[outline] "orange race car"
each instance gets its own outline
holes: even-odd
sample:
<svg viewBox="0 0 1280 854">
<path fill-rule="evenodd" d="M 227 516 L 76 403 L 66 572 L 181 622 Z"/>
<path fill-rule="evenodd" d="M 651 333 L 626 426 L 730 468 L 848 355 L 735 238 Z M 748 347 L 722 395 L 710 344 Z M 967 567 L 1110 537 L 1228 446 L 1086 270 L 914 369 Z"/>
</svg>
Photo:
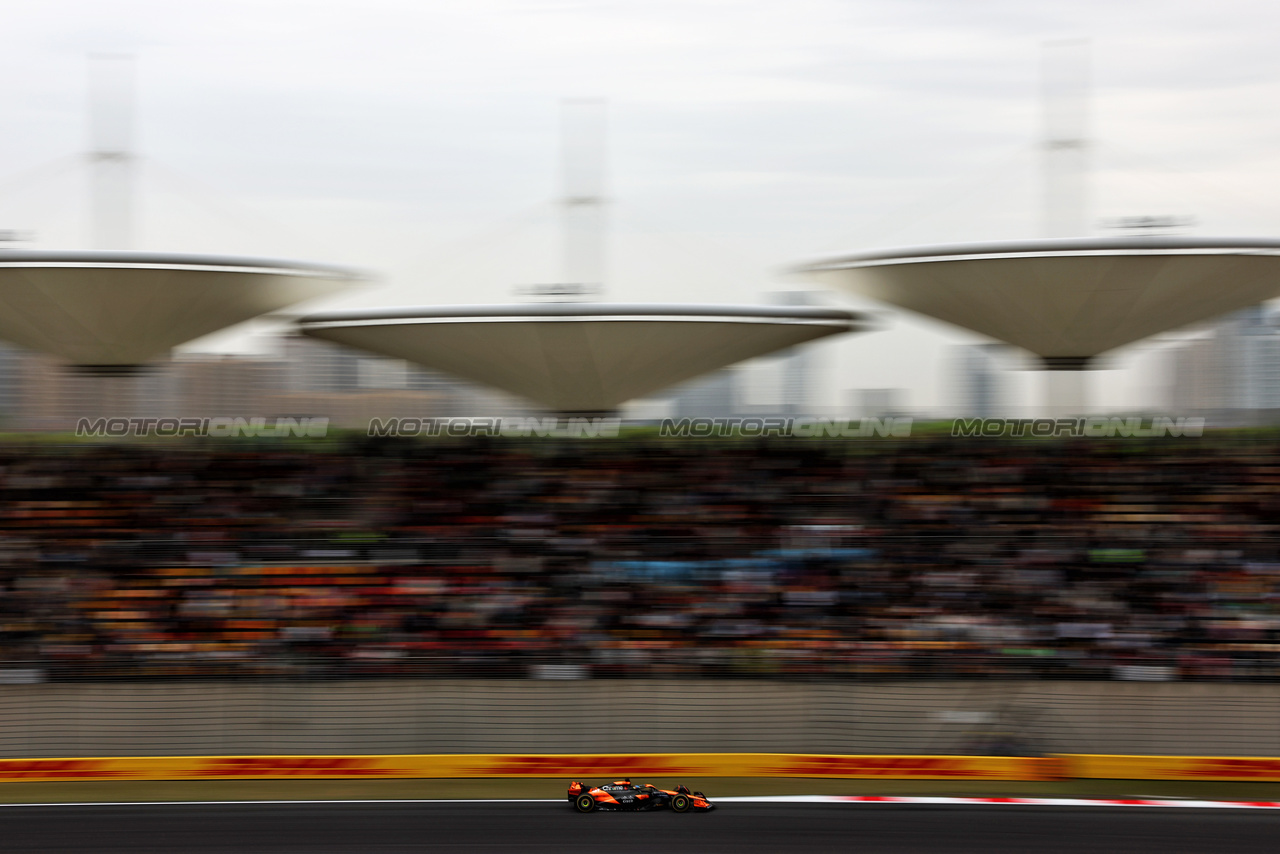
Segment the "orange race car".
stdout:
<svg viewBox="0 0 1280 854">
<path fill-rule="evenodd" d="M 569 785 L 567 799 L 579 812 L 586 813 L 598 810 L 613 810 L 642 811 L 668 808 L 675 812 L 708 811 L 714 808 L 709 799 L 701 792 L 691 792 L 687 787 L 679 785 L 673 790 L 662 790 L 650 784 L 639 785 L 625 779 L 597 786 L 586 786 L 576 780 Z"/>
</svg>

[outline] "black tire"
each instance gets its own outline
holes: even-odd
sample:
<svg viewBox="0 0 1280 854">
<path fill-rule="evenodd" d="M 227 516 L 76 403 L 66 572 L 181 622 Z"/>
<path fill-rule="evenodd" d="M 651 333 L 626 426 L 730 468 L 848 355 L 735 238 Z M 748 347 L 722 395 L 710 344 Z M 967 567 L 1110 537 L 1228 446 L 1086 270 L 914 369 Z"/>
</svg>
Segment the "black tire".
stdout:
<svg viewBox="0 0 1280 854">
<path fill-rule="evenodd" d="M 596 807 L 596 801 L 590 794 L 584 792 L 577 797 L 574 802 L 575 809 L 581 813 L 588 813 L 594 811 Z"/>
<path fill-rule="evenodd" d="M 674 812 L 681 813 L 686 813 L 692 808 L 692 802 L 688 795 L 678 794 L 671 798 L 671 807 Z"/>
</svg>

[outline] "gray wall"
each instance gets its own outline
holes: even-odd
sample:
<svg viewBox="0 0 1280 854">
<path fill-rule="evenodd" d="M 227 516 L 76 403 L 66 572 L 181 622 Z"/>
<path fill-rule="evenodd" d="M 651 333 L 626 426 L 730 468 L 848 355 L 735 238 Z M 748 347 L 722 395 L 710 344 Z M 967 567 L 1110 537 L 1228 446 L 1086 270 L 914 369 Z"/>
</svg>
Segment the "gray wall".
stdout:
<svg viewBox="0 0 1280 854">
<path fill-rule="evenodd" d="M 391 679 L 329 682 L 208 682 L 0 685 L 0 757 L 331 753 L 760 751 L 830 753 L 914 753 L 1053 752 L 1280 756 L 1280 685 L 1177 683 L 960 681 L 840 684 L 751 681 L 655 681 L 419 680 Z"/>
</svg>

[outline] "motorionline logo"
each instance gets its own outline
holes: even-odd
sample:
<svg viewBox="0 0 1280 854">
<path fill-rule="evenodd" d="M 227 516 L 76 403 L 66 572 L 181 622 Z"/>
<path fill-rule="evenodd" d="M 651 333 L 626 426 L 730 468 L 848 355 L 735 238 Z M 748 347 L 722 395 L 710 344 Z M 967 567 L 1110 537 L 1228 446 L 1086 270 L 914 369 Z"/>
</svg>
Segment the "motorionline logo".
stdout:
<svg viewBox="0 0 1280 854">
<path fill-rule="evenodd" d="M 439 418 L 405 418 L 371 419 L 366 434 L 371 437 L 467 437 L 490 436 L 547 438 L 617 438 L 621 433 L 622 419 L 615 417 L 443 417 Z"/>
<path fill-rule="evenodd" d="M 1128 437 L 1136 438 L 1183 437 L 1201 437 L 1205 426 L 1205 417 L 1154 416 L 1150 418 L 1093 416 L 1088 417 L 1049 419 L 1011 419 L 991 418 L 957 419 L 952 423 L 951 436 L 956 437 L 1041 437 L 1101 438 Z"/>
<path fill-rule="evenodd" d="M 251 417 L 167 418 L 149 418 L 101 417 L 96 419 L 80 418 L 77 423 L 75 433 L 77 437 L 108 437 L 147 436 L 176 437 L 189 436 L 261 438 L 325 438 L 329 421 L 328 417 L 279 418 Z"/>
<path fill-rule="evenodd" d="M 700 418 L 664 419 L 659 426 L 659 436 L 667 437 L 716 438 L 734 436 L 750 437 L 847 438 L 880 436 L 884 437 L 905 438 L 910 436 L 913 419 L 908 417 L 869 418 L 846 420 L 812 417 L 737 417 L 731 418 Z"/>
</svg>

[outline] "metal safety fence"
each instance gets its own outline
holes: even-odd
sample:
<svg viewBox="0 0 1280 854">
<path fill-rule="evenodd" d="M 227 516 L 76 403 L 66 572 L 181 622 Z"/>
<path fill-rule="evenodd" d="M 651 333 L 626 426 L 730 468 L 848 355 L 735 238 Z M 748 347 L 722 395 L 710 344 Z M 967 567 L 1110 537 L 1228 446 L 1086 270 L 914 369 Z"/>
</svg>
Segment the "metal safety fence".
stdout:
<svg viewBox="0 0 1280 854">
<path fill-rule="evenodd" d="M 366 677 L 319 680 L 272 678 L 82 681 L 0 685 L 0 757 L 425 753 L 754 752 L 850 754 L 1044 755 L 1061 753 L 1280 756 L 1280 685 L 1249 684 L 1009 680 L 560 679 Z"/>
</svg>

